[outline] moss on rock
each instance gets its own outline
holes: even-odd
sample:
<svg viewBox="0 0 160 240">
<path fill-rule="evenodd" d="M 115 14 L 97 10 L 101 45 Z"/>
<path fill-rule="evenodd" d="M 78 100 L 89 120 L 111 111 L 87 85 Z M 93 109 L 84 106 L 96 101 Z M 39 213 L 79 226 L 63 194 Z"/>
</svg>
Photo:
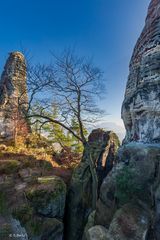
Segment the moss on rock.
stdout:
<svg viewBox="0 0 160 240">
<path fill-rule="evenodd" d="M 47 217 L 57 217 L 62 218 L 64 214 L 65 203 L 66 195 L 66 186 L 62 179 L 58 177 L 54 176 L 55 177 L 48 177 L 38 178 L 38 184 L 32 186 L 28 189 L 26 191 L 26 195 L 31 204 L 37 213 Z"/>
<path fill-rule="evenodd" d="M 28 235 L 31 239 L 39 239 L 37 240 L 43 239 L 52 240 L 52 239 L 56 240 L 62 239 L 63 233 L 63 223 L 60 221 L 54 218 L 48 218 L 36 215 L 36 214 L 33 208 L 30 206 L 26 204 L 14 210 L 12 214 L 13 214 L 13 217 L 19 221 L 22 227 L 24 227 Z"/>
</svg>

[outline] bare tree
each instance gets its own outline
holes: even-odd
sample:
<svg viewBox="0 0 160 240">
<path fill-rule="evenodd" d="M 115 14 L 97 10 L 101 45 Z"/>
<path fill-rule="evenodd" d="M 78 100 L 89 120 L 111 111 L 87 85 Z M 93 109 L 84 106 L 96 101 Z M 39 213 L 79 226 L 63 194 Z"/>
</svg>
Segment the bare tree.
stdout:
<svg viewBox="0 0 160 240">
<path fill-rule="evenodd" d="M 80 58 L 76 56 L 69 51 L 65 51 L 60 57 L 53 56 L 53 63 L 48 66 L 36 65 L 38 66 L 29 69 L 28 74 L 29 100 L 27 117 L 34 120 L 39 118 L 43 124 L 50 122 L 59 125 L 68 131 L 82 143 L 84 147 L 88 148 L 88 153 L 89 165 L 92 177 L 92 196 L 93 194 L 92 208 L 95 209 L 97 197 L 97 177 L 94 163 L 92 157 L 89 144 L 88 143 L 84 131 L 86 126 L 95 122 L 101 116 L 102 112 L 97 105 L 98 98 L 101 96 L 104 89 L 103 82 L 103 73 L 88 60 L 85 58 Z M 79 134 L 72 129 L 71 124 L 71 119 L 75 118 L 79 127 Z M 56 105 L 58 109 L 59 114 L 55 119 L 53 116 L 53 109 Z"/>
</svg>

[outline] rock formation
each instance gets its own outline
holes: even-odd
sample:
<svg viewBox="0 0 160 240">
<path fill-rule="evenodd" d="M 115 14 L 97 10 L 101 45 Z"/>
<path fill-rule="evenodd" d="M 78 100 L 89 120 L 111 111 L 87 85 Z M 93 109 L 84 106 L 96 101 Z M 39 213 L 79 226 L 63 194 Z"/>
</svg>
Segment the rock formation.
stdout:
<svg viewBox="0 0 160 240">
<path fill-rule="evenodd" d="M 28 98 L 27 94 L 26 77 L 26 65 L 24 56 L 19 52 L 11 52 L 3 70 L 0 82 L 0 140 L 3 142 L 14 142 L 17 136 L 21 136 L 25 137 L 30 131 L 29 126 L 25 118 L 25 114 L 27 110 Z"/>
<path fill-rule="evenodd" d="M 160 76 L 160 0 L 152 0 L 149 7 L 148 14 L 146 19 L 145 26 L 138 40 L 133 53 L 130 64 L 130 72 L 126 88 L 125 97 L 122 108 L 122 116 L 126 129 L 126 135 L 125 142 L 135 141 L 139 141 L 147 143 L 156 142 L 160 142 Z"/>
<path fill-rule="evenodd" d="M 152 0 L 149 6 L 148 14 L 146 20 L 145 26 L 134 50 L 130 65 L 130 72 L 127 84 L 124 102 L 122 108 L 122 116 L 126 129 L 126 135 L 123 146 L 118 150 L 117 157 L 117 163 L 109 173 L 102 183 L 96 210 L 88 219 L 83 236 L 85 240 L 97 240 L 101 239 L 112 240 L 139 240 L 143 239 L 150 240 L 160 240 L 160 118 L 160 28 L 160 0 Z"/>
<path fill-rule="evenodd" d="M 19 160 L 5 160 L 8 153 L 4 154 L 0 161 L 0 239 L 3 240 L 14 239 L 27 240 L 31 239 L 44 240 L 63 240 L 63 232 L 64 226 L 63 222 L 67 187 L 62 178 L 54 175 L 53 168 L 51 163 L 43 160 L 39 160 L 23 155 L 19 156 Z"/>
<path fill-rule="evenodd" d="M 88 143 L 90 147 L 90 153 L 88 153 L 88 148 L 84 149 L 84 152 L 81 163 L 79 164 L 73 173 L 71 183 L 69 189 L 67 200 L 67 209 L 66 216 L 67 220 L 66 229 L 66 238 L 69 240 L 81 240 L 82 238 L 84 227 L 87 221 L 88 217 L 92 210 L 92 180 L 91 173 L 89 165 L 89 154 L 91 153 L 93 161 L 97 166 L 97 174 L 99 182 L 99 185 L 101 185 L 103 179 L 112 168 L 113 166 L 114 158 L 119 146 L 119 140 L 117 136 L 114 132 L 110 131 L 106 132 L 101 129 L 93 130 L 88 139 Z M 78 223 L 76 222 L 78 218 Z"/>
</svg>

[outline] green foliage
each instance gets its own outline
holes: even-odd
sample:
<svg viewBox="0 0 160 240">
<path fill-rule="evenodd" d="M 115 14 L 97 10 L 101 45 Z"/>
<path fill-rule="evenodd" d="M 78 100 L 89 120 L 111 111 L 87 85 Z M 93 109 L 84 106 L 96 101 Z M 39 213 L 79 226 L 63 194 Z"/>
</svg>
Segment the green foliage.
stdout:
<svg viewBox="0 0 160 240">
<path fill-rule="evenodd" d="M 76 153 L 82 153 L 83 151 L 83 146 L 81 142 L 72 135 L 71 136 L 71 146 L 74 150 Z M 80 136 L 80 132 L 79 125 L 75 118 L 72 118 L 71 121 L 71 129 L 79 136 Z M 83 127 L 84 136 L 86 137 L 88 134 L 88 133 L 87 129 Z"/>
<path fill-rule="evenodd" d="M 41 148 L 45 148 L 49 146 L 49 141 L 43 136 L 36 133 L 31 133 L 33 134 L 29 134 L 26 139 L 25 143 L 27 147 L 34 148 L 38 148 L 36 147 Z"/>
<path fill-rule="evenodd" d="M 116 179 L 116 191 L 115 196 L 119 201 L 120 204 L 124 204 L 130 201 L 131 200 L 136 200 L 140 196 L 143 189 L 141 185 L 141 183 L 137 183 L 136 180 L 136 171 L 130 166 L 125 166 L 120 172 L 117 176 Z"/>
<path fill-rule="evenodd" d="M 68 147 L 71 148 L 72 151 L 78 153 L 82 153 L 83 151 L 83 146 L 80 140 L 79 140 L 69 132 L 59 125 L 51 122 L 49 122 L 43 126 L 43 131 L 47 136 L 51 143 L 59 143 L 62 148 Z M 80 132 L 79 125 L 75 119 L 76 118 L 72 118 L 71 121 L 70 127 L 73 132 L 77 134 L 76 135 L 80 136 Z M 54 119 L 55 117 L 55 120 L 58 115 L 57 109 L 55 109 L 54 108 L 53 113 L 50 117 Z M 88 134 L 87 130 L 84 127 L 83 132 L 84 130 L 84 135 L 87 136 Z"/>
<path fill-rule="evenodd" d="M 33 211 L 31 207 L 29 205 L 25 204 L 26 205 L 23 205 L 18 208 L 13 210 L 12 214 L 14 217 L 14 218 L 18 219 L 21 223 L 23 225 L 29 221 L 32 217 L 32 211 Z"/>
</svg>

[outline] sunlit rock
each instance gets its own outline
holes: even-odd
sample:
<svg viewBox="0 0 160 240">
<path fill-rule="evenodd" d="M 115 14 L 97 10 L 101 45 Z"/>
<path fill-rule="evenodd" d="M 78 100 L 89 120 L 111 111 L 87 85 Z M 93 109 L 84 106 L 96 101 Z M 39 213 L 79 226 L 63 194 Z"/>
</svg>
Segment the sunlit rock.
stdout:
<svg viewBox="0 0 160 240">
<path fill-rule="evenodd" d="M 26 80 L 26 62 L 24 56 L 19 52 L 11 52 L 3 70 L 0 82 L 0 142 L 15 142 L 18 135 L 24 138 L 30 131 L 29 125 L 25 118 L 27 110 L 28 100 Z"/>
<path fill-rule="evenodd" d="M 152 0 L 149 7 L 148 14 L 146 19 L 145 26 L 138 40 L 133 53 L 130 64 L 130 71 L 126 88 L 125 96 L 122 108 L 122 118 L 124 122 L 126 129 L 126 133 L 125 142 L 136 141 L 151 143 L 152 142 L 160 142 L 160 78 L 160 0 Z"/>
</svg>

